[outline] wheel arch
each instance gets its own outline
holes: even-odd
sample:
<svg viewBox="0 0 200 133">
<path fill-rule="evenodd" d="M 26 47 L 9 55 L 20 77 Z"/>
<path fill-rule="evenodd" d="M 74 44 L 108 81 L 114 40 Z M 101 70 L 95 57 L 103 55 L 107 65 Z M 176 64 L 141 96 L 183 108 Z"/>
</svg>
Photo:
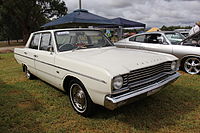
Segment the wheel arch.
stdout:
<svg viewBox="0 0 200 133">
<path fill-rule="evenodd" d="M 72 80 L 76 80 L 80 81 L 83 85 L 85 87 L 82 81 L 76 77 L 69 75 L 68 75 L 64 78 L 63 83 L 63 87 L 67 94 L 68 96 L 70 87 L 70 81 Z"/>
<path fill-rule="evenodd" d="M 200 59 L 200 55 L 187 55 L 183 56 L 180 60 L 181 68 L 182 68 L 185 60 L 191 57 L 195 57 Z"/>
<path fill-rule="evenodd" d="M 22 68 L 23 72 L 25 72 L 27 67 L 27 65 L 22 63 Z"/>
</svg>

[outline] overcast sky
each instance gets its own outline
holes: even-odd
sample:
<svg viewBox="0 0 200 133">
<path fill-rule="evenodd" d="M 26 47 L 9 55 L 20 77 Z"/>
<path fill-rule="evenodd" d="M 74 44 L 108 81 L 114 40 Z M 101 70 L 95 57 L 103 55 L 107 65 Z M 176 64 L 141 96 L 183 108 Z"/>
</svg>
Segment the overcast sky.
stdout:
<svg viewBox="0 0 200 133">
<path fill-rule="evenodd" d="M 132 20 L 141 22 L 146 23 L 148 27 L 167 25 L 167 26 L 174 25 L 179 25 L 184 26 L 189 25 L 193 26 L 196 21 L 200 21 L 200 0 L 82 0 L 82 7 L 83 9 L 87 9 L 89 12 L 109 18 L 121 17 Z M 68 13 L 69 13 L 78 8 L 79 4 L 78 5 L 79 0 L 63 0 L 65 1 L 69 11 Z"/>
</svg>

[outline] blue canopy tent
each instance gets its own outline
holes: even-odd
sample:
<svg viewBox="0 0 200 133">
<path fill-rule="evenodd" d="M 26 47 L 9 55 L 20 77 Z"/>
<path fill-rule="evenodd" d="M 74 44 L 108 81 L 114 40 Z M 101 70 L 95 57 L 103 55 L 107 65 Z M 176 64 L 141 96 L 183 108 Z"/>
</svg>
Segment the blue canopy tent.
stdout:
<svg viewBox="0 0 200 133">
<path fill-rule="evenodd" d="M 146 24 L 141 23 L 139 22 L 133 21 L 118 17 L 119 18 L 110 19 L 119 26 L 126 27 L 144 27 L 145 29 Z M 117 25 L 113 25 L 114 27 Z"/>
<path fill-rule="evenodd" d="M 119 26 L 126 28 L 129 27 L 144 27 L 145 29 L 146 24 L 139 22 L 133 21 L 118 17 L 119 18 L 109 19 L 114 23 L 116 24 L 112 25 L 102 25 L 97 27 L 104 28 L 119 28 Z"/>
<path fill-rule="evenodd" d="M 54 27 L 85 27 L 90 26 L 107 25 L 114 25 L 116 24 L 112 21 L 108 19 L 91 13 L 86 10 L 82 9 L 77 9 L 79 10 L 75 10 L 75 11 L 60 18 L 52 21 L 40 27 L 43 27 L 41 28 Z"/>
<path fill-rule="evenodd" d="M 144 27 L 145 29 L 146 25 L 146 24 L 134 21 L 128 20 L 123 18 L 117 17 L 119 18 L 109 19 L 114 23 L 116 24 L 112 25 L 101 25 L 96 27 L 103 28 L 117 28 L 118 30 L 118 35 L 119 39 L 122 39 L 123 33 L 123 28 L 134 27 Z"/>
</svg>

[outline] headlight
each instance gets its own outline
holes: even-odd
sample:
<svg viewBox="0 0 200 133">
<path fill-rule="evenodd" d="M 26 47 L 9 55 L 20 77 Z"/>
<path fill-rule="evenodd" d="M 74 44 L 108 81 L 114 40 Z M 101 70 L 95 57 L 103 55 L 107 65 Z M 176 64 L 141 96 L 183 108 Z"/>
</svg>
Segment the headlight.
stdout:
<svg viewBox="0 0 200 133">
<path fill-rule="evenodd" d="M 176 71 L 177 67 L 177 64 L 174 60 L 171 65 L 171 69 L 172 71 Z"/>
<path fill-rule="evenodd" d="M 122 87 L 123 83 L 123 78 L 121 76 L 117 76 L 113 78 L 112 85 L 114 89 L 120 89 Z"/>
</svg>

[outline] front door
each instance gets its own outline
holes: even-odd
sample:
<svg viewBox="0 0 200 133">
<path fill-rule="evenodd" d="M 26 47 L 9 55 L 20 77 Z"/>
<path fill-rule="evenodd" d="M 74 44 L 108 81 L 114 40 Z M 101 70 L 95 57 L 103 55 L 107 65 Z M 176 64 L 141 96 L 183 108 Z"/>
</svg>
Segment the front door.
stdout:
<svg viewBox="0 0 200 133">
<path fill-rule="evenodd" d="M 36 68 L 38 77 L 39 77 L 45 81 L 50 83 L 54 85 L 57 83 L 55 83 L 56 75 L 54 60 L 55 54 L 53 49 L 53 45 L 51 37 L 51 33 L 49 32 L 46 33 L 42 33 L 41 35 L 41 39 L 40 43 L 39 50 L 37 53 L 37 55 L 35 63 Z"/>
</svg>

